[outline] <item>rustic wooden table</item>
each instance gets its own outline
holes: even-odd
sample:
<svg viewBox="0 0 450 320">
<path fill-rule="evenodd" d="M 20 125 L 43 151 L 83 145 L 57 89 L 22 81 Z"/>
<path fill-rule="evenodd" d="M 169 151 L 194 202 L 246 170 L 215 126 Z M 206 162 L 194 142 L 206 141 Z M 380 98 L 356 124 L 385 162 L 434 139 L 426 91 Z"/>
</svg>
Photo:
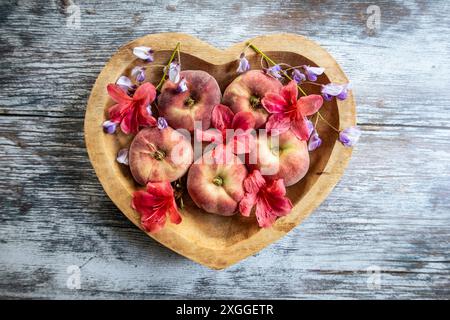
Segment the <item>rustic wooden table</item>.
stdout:
<svg viewBox="0 0 450 320">
<path fill-rule="evenodd" d="M 51 1 L 47 4 L 37 1 L 16 1 L 0 0 L 0 202 L 0 297 L 5 298 L 393 298 L 450 298 L 450 73 L 450 13 L 448 1 L 293 1 L 216 1 L 180 0 L 134 1 Z M 88 159 L 83 138 L 83 121 L 87 99 L 97 75 L 111 55 L 124 43 L 146 34 L 167 31 L 187 32 L 221 48 L 257 35 L 284 32 L 306 35 L 319 43 L 332 53 L 353 82 L 363 136 L 341 181 L 328 198 L 311 217 L 281 240 L 254 256 L 224 271 L 209 270 L 170 251 L 149 238 L 125 219 L 102 190 Z"/>
</svg>

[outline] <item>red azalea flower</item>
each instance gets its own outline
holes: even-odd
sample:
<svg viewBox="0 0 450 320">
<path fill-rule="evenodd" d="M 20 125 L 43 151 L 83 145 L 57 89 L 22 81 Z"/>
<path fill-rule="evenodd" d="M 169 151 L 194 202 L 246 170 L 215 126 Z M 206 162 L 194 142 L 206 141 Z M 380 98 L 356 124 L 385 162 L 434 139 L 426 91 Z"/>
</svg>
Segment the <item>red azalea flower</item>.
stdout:
<svg viewBox="0 0 450 320">
<path fill-rule="evenodd" d="M 315 113 L 319 110 L 323 103 L 323 99 L 322 96 L 314 94 L 303 97 L 297 100 L 298 93 L 297 88 L 297 84 L 294 80 L 285 85 L 281 90 L 279 94 L 275 93 L 267 93 L 261 102 L 265 109 L 271 114 L 265 128 L 270 132 L 280 134 L 290 129 L 294 132 L 298 139 L 303 140 L 307 140 L 309 137 L 309 131 L 306 117 Z"/>
<path fill-rule="evenodd" d="M 141 215 L 141 224 L 146 231 L 151 232 L 156 232 L 160 230 L 164 227 L 166 220 L 166 215 L 169 214 L 170 222 L 177 224 L 181 223 L 182 219 L 176 205 L 174 194 L 171 184 L 168 182 L 160 182 L 156 183 L 148 182 L 146 191 L 138 191 L 134 192 L 131 207 Z"/>
<path fill-rule="evenodd" d="M 107 89 L 108 93 L 113 100 L 118 103 L 109 108 L 109 116 L 111 121 L 118 123 L 120 123 L 121 130 L 126 134 L 135 134 L 139 131 L 139 127 L 152 126 L 156 125 L 156 121 L 147 108 L 155 99 L 156 95 L 155 87 L 150 83 L 145 83 L 139 86 L 132 97 L 128 95 L 117 84 L 108 84 Z"/>
<path fill-rule="evenodd" d="M 244 181 L 244 186 L 245 194 L 239 205 L 239 209 L 242 215 L 248 217 L 254 205 L 256 204 L 255 214 L 260 227 L 270 227 L 278 217 L 287 215 L 293 207 L 291 201 L 286 196 L 286 190 L 284 184 L 283 179 L 271 180 L 266 180 L 261 174 L 259 170 L 254 170 Z"/>
<path fill-rule="evenodd" d="M 215 150 L 215 154 L 218 155 L 223 154 L 223 152 L 230 152 L 237 154 L 249 153 L 255 147 L 255 141 L 254 137 L 251 133 L 255 125 L 255 121 L 253 115 L 249 112 L 242 111 L 234 114 L 229 107 L 221 104 L 215 106 L 212 112 L 211 123 L 214 129 L 209 129 L 205 131 L 200 130 L 196 130 L 196 134 L 197 140 L 202 141 L 214 142 L 219 144 Z M 227 130 L 233 130 L 229 136 L 227 141 Z"/>
</svg>

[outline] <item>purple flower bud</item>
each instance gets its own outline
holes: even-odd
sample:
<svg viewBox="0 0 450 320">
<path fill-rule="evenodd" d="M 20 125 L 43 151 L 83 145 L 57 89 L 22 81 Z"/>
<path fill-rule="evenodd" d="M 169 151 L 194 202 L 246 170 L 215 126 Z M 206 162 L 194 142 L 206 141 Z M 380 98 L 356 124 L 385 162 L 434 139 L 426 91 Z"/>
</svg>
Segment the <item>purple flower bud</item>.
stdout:
<svg viewBox="0 0 450 320">
<path fill-rule="evenodd" d="M 147 62 L 151 62 L 154 60 L 153 55 L 154 51 L 149 47 L 142 46 L 138 47 L 135 47 L 133 50 L 133 54 L 139 58 L 144 60 Z"/>
<path fill-rule="evenodd" d="M 125 76 L 121 76 L 116 82 L 116 84 L 122 88 L 125 92 L 131 91 L 136 89 L 136 87 L 129 78 Z"/>
<path fill-rule="evenodd" d="M 361 135 L 361 131 L 357 126 L 353 126 L 342 130 L 339 134 L 339 140 L 343 145 L 347 147 L 351 147 L 355 145 L 358 141 Z"/>
<path fill-rule="evenodd" d="M 307 76 L 310 82 L 311 81 L 315 81 L 317 80 L 317 76 L 323 74 L 323 73 L 325 69 L 321 67 L 312 67 L 305 65 L 303 67 Z"/>
<path fill-rule="evenodd" d="M 145 67 L 137 66 L 133 68 L 131 72 L 131 75 L 135 77 L 136 81 L 141 82 L 143 82 L 145 79 Z"/>
<path fill-rule="evenodd" d="M 243 53 L 241 53 L 239 60 L 239 65 L 236 71 L 238 73 L 242 73 L 248 71 L 250 69 L 250 65 L 248 60 L 245 58 L 245 54 Z"/>
<path fill-rule="evenodd" d="M 180 81 L 180 77 L 181 67 L 179 63 L 175 61 L 170 63 L 168 73 L 169 80 L 175 83 L 177 83 Z"/>
<path fill-rule="evenodd" d="M 187 83 L 185 79 L 186 78 L 182 78 L 179 82 L 177 86 L 176 92 L 180 93 L 184 92 L 188 90 Z"/>
<path fill-rule="evenodd" d="M 163 117 L 158 117 L 157 124 L 158 129 L 160 129 L 160 130 L 164 129 L 168 127 L 168 124 L 165 118 Z"/>
<path fill-rule="evenodd" d="M 118 155 L 117 153 L 116 161 L 121 164 L 128 165 L 129 165 L 128 156 L 128 149 L 127 148 L 119 150 Z"/>
<path fill-rule="evenodd" d="M 316 130 L 315 129 L 310 137 L 308 144 L 308 149 L 309 151 L 313 151 L 320 147 L 322 143 L 322 141 L 318 134 Z"/>
<path fill-rule="evenodd" d="M 268 68 L 264 70 L 268 75 L 273 77 L 277 79 L 281 79 L 283 77 L 280 73 L 281 71 L 281 67 L 279 65 L 275 65 L 273 66 Z"/>
<path fill-rule="evenodd" d="M 301 82 L 306 80 L 306 76 L 297 69 L 294 69 L 292 72 L 292 76 L 293 80 L 300 84 Z"/>
<path fill-rule="evenodd" d="M 114 134 L 117 128 L 117 123 L 109 120 L 107 120 L 102 124 L 103 128 L 103 131 L 108 134 Z"/>
</svg>

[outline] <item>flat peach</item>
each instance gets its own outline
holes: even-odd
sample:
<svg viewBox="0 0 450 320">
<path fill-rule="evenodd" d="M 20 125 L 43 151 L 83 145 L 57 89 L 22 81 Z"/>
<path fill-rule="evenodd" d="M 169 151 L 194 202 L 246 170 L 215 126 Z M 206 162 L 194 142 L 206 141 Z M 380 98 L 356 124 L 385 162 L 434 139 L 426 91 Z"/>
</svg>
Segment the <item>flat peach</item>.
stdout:
<svg viewBox="0 0 450 320">
<path fill-rule="evenodd" d="M 210 126 L 211 115 L 213 107 L 221 102 L 221 92 L 217 81 L 205 71 L 197 70 L 188 70 L 180 72 L 180 77 L 185 79 L 187 84 L 187 91 L 183 92 L 177 92 L 177 84 L 167 80 L 161 89 L 161 93 L 158 98 L 158 109 L 161 116 L 165 117 L 170 126 L 176 129 L 181 128 L 188 129 L 191 133 L 194 129 L 194 121 L 200 121 L 202 125 L 202 129 L 206 131 Z"/>
<path fill-rule="evenodd" d="M 234 215 L 237 210 L 239 201 L 244 197 L 243 182 L 247 175 L 247 169 L 240 159 L 234 155 L 230 154 L 229 161 L 222 164 L 215 163 L 212 157 L 212 153 L 208 152 L 201 158 L 194 162 L 189 170 L 187 182 L 187 188 L 190 196 L 197 206 L 210 213 L 226 216 Z"/>
<path fill-rule="evenodd" d="M 263 71 L 257 70 L 250 70 L 239 76 L 226 88 L 223 97 L 223 103 L 229 106 L 234 113 L 242 111 L 247 111 L 252 113 L 255 119 L 255 128 L 261 128 L 266 122 L 268 117 L 268 113 L 261 104 L 261 100 L 267 92 L 279 92 L 283 85 L 277 80 L 267 75 Z"/>
<path fill-rule="evenodd" d="M 139 184 L 144 185 L 148 182 L 173 181 L 184 175 L 193 161 L 193 149 L 190 141 L 183 135 L 170 127 L 163 129 L 159 129 L 156 127 L 142 129 L 135 137 L 131 144 L 129 151 L 129 167 L 134 178 Z"/>
</svg>

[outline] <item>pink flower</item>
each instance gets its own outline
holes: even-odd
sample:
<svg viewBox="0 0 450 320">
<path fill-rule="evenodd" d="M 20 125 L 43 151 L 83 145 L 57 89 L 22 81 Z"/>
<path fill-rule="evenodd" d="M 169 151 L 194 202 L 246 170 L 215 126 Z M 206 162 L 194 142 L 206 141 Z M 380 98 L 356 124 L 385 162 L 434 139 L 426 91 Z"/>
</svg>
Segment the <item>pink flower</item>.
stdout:
<svg viewBox="0 0 450 320">
<path fill-rule="evenodd" d="M 146 191 L 134 191 L 131 207 L 141 215 L 141 225 L 146 231 L 154 233 L 162 229 L 165 225 L 167 213 L 168 214 L 171 222 L 177 224 L 181 223 L 182 219 L 176 205 L 174 194 L 171 184 L 168 182 L 160 182 L 156 183 L 148 182 Z"/>
<path fill-rule="evenodd" d="M 256 205 L 255 214 L 260 227 L 270 227 L 275 222 L 278 217 L 287 215 L 293 207 L 291 201 L 286 196 L 286 190 L 284 184 L 283 179 L 271 180 L 266 180 L 261 174 L 259 170 L 254 170 L 244 181 L 244 186 L 245 194 L 239 205 L 239 209 L 242 215 L 248 217 L 254 205 Z"/>
<path fill-rule="evenodd" d="M 291 129 L 298 139 L 303 140 L 307 140 L 309 136 L 309 131 L 306 117 L 315 113 L 319 110 L 323 103 L 323 99 L 322 96 L 314 94 L 303 97 L 297 100 L 298 93 L 297 89 L 297 85 L 295 81 L 291 81 L 281 89 L 280 93 L 267 93 L 261 102 L 265 109 L 272 114 L 266 124 L 267 131 L 276 134 L 280 134 L 290 129 Z"/>
<path fill-rule="evenodd" d="M 121 89 L 120 85 L 112 84 L 108 84 L 107 89 L 108 93 L 112 99 L 117 103 L 108 109 L 110 121 L 117 123 L 120 123 L 121 130 L 126 134 L 134 134 L 138 132 L 140 127 L 151 126 L 156 125 L 156 120 L 149 112 L 147 108 L 154 100 L 156 96 L 156 91 L 154 86 L 150 83 L 145 83 L 138 87 L 132 98 L 129 96 Z"/>
<path fill-rule="evenodd" d="M 229 152 L 236 154 L 248 153 L 255 147 L 255 139 L 251 132 L 255 125 L 255 121 L 253 115 L 249 112 L 242 111 L 234 114 L 229 107 L 220 104 L 215 106 L 212 112 L 211 124 L 214 128 L 204 131 L 197 129 L 196 134 L 197 140 L 202 141 L 214 142 L 218 145 L 215 150 L 216 156 Z"/>
</svg>

